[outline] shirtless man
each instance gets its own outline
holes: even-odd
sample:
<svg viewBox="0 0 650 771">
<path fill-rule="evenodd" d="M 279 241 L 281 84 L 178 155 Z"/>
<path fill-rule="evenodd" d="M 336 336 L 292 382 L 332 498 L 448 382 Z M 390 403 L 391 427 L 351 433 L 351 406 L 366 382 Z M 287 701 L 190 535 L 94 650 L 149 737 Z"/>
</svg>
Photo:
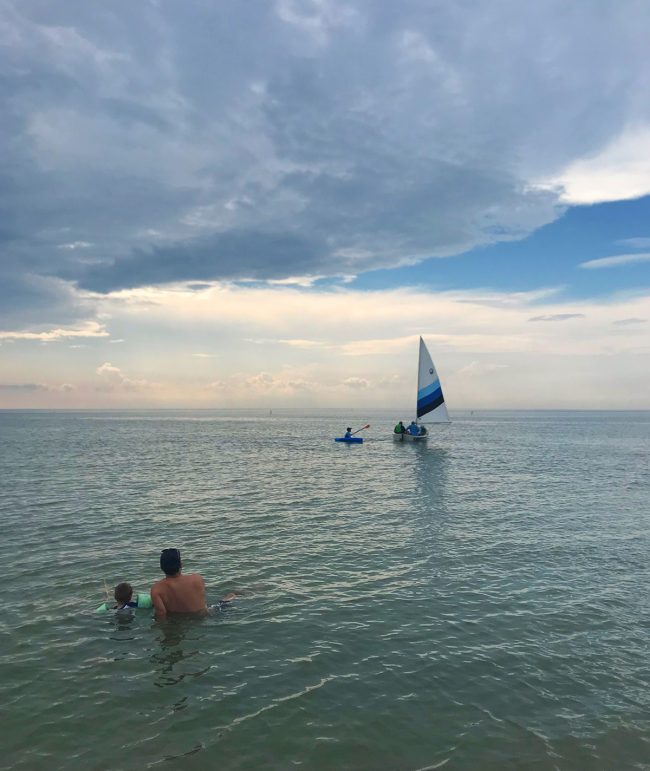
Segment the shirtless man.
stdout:
<svg viewBox="0 0 650 771">
<path fill-rule="evenodd" d="M 182 575 L 182 566 L 180 550 L 172 548 L 162 550 L 160 561 L 161 570 L 165 573 L 165 577 L 153 585 L 151 592 L 151 597 L 157 618 L 164 618 L 169 613 L 205 613 L 209 610 L 206 603 L 205 584 L 204 579 L 198 574 Z M 238 596 L 234 593 L 229 593 L 212 608 L 221 609 L 226 606 Z"/>
<path fill-rule="evenodd" d="M 154 584 L 151 590 L 151 597 L 157 618 L 164 618 L 169 613 L 206 613 L 207 609 L 204 578 L 197 574 L 183 575 L 180 550 L 171 548 L 162 550 L 160 561 L 160 568 L 165 573 L 165 577 Z"/>
</svg>

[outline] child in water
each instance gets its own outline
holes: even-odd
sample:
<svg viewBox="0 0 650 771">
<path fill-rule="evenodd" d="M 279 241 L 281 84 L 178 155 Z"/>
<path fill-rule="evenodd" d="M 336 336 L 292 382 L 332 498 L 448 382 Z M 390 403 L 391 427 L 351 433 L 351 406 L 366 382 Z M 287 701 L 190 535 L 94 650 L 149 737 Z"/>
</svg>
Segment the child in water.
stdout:
<svg viewBox="0 0 650 771">
<path fill-rule="evenodd" d="M 104 612 L 110 610 L 121 611 L 129 609 L 144 608 L 153 608 L 150 595 L 147 593 L 136 593 L 134 600 L 133 597 L 133 589 L 130 583 L 126 582 L 122 582 L 115 586 L 114 592 L 115 604 L 111 604 L 107 601 L 98 608 L 96 612 Z"/>
</svg>

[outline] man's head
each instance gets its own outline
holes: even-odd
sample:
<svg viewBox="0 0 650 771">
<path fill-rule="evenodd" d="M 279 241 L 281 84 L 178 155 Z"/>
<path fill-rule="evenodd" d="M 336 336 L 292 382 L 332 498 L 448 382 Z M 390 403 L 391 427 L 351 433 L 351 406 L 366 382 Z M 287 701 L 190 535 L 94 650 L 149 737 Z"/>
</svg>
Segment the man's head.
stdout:
<svg viewBox="0 0 650 771">
<path fill-rule="evenodd" d="M 173 548 L 163 549 L 160 558 L 160 569 L 168 576 L 173 576 L 179 573 L 181 569 L 181 559 L 180 550 Z"/>
<path fill-rule="evenodd" d="M 127 582 L 124 582 L 117 584 L 114 590 L 114 596 L 116 601 L 125 604 L 131 601 L 132 596 L 133 592 L 132 586 Z"/>
<path fill-rule="evenodd" d="M 351 431 L 351 427 L 347 427 L 346 430 L 346 431 L 350 432 Z"/>
</svg>

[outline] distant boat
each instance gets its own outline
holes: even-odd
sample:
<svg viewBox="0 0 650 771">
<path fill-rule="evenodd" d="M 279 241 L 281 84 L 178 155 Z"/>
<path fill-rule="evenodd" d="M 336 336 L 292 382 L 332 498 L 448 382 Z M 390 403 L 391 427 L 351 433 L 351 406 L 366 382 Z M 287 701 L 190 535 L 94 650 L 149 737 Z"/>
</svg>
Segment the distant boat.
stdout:
<svg viewBox="0 0 650 771">
<path fill-rule="evenodd" d="M 420 336 L 418 364 L 418 377 L 416 407 L 416 424 L 420 424 L 420 419 L 427 415 L 426 423 L 450 423 L 440 381 L 433 362 L 425 343 Z M 426 442 L 428 434 L 413 435 L 406 433 L 393 433 L 394 441 Z"/>
</svg>

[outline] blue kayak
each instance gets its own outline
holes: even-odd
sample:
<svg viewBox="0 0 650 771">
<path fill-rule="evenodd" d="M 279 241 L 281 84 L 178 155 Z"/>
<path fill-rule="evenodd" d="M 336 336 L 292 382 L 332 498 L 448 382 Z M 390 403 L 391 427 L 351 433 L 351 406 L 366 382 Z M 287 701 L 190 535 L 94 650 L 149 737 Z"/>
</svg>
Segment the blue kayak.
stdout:
<svg viewBox="0 0 650 771">
<path fill-rule="evenodd" d="M 359 437 L 352 437 L 348 438 L 342 437 L 344 438 L 335 438 L 335 442 L 340 442 L 354 444 L 359 444 L 363 443 L 363 438 Z"/>
</svg>

